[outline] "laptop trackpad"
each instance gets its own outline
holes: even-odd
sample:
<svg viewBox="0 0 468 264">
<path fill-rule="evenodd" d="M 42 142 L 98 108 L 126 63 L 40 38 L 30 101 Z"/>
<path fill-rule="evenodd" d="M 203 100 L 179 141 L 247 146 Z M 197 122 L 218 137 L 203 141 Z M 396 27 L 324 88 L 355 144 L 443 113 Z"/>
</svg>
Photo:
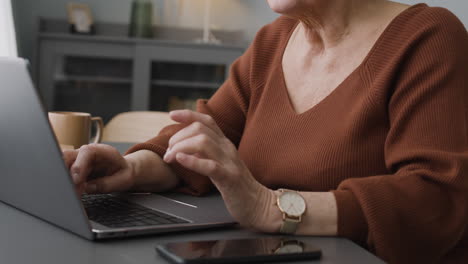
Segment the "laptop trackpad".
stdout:
<svg viewBox="0 0 468 264">
<path fill-rule="evenodd" d="M 198 197 L 177 193 L 166 193 L 164 194 L 126 194 L 118 197 L 121 197 L 146 207 L 154 209 L 168 214 L 177 216 L 196 222 L 234 222 L 233 218 L 231 217 L 226 208 L 222 199 L 221 195 L 215 193 L 207 196 Z"/>
</svg>

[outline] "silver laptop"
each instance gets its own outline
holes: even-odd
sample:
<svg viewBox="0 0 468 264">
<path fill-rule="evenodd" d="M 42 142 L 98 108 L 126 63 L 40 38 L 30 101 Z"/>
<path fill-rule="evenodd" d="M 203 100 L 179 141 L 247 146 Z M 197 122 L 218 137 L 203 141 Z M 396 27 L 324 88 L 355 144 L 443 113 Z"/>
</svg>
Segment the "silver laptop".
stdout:
<svg viewBox="0 0 468 264">
<path fill-rule="evenodd" d="M 165 195 L 151 194 L 118 194 L 77 197 L 69 173 L 63 161 L 61 153 L 37 93 L 30 78 L 27 68 L 27 62 L 21 59 L 10 59 L 0 58 L 0 67 L 0 201 L 17 208 L 64 229 L 91 240 L 159 233 L 226 226 L 234 224 L 233 218 L 229 215 L 219 194 L 215 194 L 205 197 L 195 197 L 174 193 Z"/>
</svg>

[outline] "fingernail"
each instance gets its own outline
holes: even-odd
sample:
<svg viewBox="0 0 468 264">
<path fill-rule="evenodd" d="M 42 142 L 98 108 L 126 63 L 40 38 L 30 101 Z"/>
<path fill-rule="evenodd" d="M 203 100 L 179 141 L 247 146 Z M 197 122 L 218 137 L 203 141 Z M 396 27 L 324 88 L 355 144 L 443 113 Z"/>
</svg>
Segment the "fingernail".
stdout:
<svg viewBox="0 0 468 264">
<path fill-rule="evenodd" d="M 88 184 L 86 188 L 86 192 L 89 193 L 95 193 L 97 190 L 97 185 L 95 184 Z"/>
<path fill-rule="evenodd" d="M 165 160 L 165 162 L 170 153 L 169 149 L 167 152 L 166 150 L 165 156 L 164 154 L 163 160 Z"/>
</svg>

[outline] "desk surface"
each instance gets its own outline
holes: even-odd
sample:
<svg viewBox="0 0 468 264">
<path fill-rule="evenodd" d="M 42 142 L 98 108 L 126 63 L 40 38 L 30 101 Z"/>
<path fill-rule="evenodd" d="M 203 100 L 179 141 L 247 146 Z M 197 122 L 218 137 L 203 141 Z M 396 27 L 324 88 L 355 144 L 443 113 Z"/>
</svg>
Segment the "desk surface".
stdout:
<svg viewBox="0 0 468 264">
<path fill-rule="evenodd" d="M 265 235 L 234 227 L 221 230 L 209 230 L 173 233 L 164 235 L 156 235 L 144 237 L 96 242 L 88 241 L 0 202 L 0 263 L 41 263 L 54 264 L 58 263 L 77 264 L 89 263 L 104 264 L 109 263 L 116 264 L 123 263 L 127 264 L 134 263 L 168 263 L 159 257 L 154 248 L 158 244 L 177 241 L 256 237 Z M 373 255 L 346 239 L 322 237 L 303 237 L 304 240 L 310 241 L 322 249 L 323 255 L 319 263 L 384 263 Z M 131 144 L 112 144 L 122 152 L 126 150 Z M 308 262 L 294 262 L 297 263 L 310 263 Z"/>
</svg>

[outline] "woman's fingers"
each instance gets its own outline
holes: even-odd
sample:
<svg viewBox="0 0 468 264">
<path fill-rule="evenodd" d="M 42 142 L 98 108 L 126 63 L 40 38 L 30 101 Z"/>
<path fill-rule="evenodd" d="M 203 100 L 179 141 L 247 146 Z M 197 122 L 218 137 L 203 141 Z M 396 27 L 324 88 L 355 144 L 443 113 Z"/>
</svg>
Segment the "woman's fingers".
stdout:
<svg viewBox="0 0 468 264">
<path fill-rule="evenodd" d="M 197 121 L 198 122 L 194 122 L 188 126 L 183 129 L 179 131 L 170 138 L 168 146 L 168 149 L 170 149 L 177 143 L 189 138 L 194 137 L 198 135 L 203 134 L 211 138 L 216 141 L 216 138 L 220 137 L 219 136 L 219 135 L 202 123 Z"/>
<path fill-rule="evenodd" d="M 178 142 L 169 149 L 166 153 L 163 159 L 166 163 L 170 163 L 174 161 L 177 153 L 192 154 L 202 158 L 217 159 L 223 154 L 218 145 L 214 140 L 205 134 L 200 134 L 195 136 L 188 138 Z"/>
<path fill-rule="evenodd" d="M 64 152 L 64 159 L 67 166 L 70 170 L 77 194 L 81 194 L 85 192 L 90 194 L 97 193 L 103 193 L 123 191 L 127 190 L 132 187 L 134 183 L 132 166 L 128 163 L 116 149 L 108 145 L 102 144 L 91 144 L 80 147 L 80 150 Z"/>
<path fill-rule="evenodd" d="M 216 123 L 212 117 L 208 115 L 196 112 L 189 110 L 178 110 L 170 112 L 170 117 L 175 121 L 181 123 L 186 123 L 184 124 L 190 123 L 199 122 L 203 124 L 212 130 L 217 134 L 220 136 L 224 136 L 223 132 L 221 130 Z"/>
<path fill-rule="evenodd" d="M 223 154 L 219 147 L 222 138 L 225 136 L 211 116 L 187 110 L 177 110 L 170 113 L 172 120 L 182 123 L 190 123 L 190 125 L 175 134 L 169 141 L 169 147 L 163 160 L 168 163 L 175 161 L 175 157 L 177 153 L 182 152 L 186 154 L 193 154 L 198 157 L 205 158 L 214 159 Z"/>
<path fill-rule="evenodd" d="M 113 168 L 120 166 L 118 158 L 122 159 L 119 153 L 115 149 L 110 146 L 105 145 L 101 144 L 89 144 L 81 147 L 75 161 L 74 162 L 70 169 L 75 184 L 79 184 L 87 181 L 89 177 L 93 171 L 100 167 L 106 167 L 108 171 Z"/>
<path fill-rule="evenodd" d="M 131 173 L 127 170 L 121 170 L 113 175 L 96 179 L 91 181 L 87 182 L 85 188 L 85 192 L 88 194 L 107 193 L 112 192 L 116 192 L 125 191 L 132 188 L 133 184 L 133 178 L 131 177 Z"/>
<path fill-rule="evenodd" d="M 75 161 L 70 169 L 72 176 L 72 178 L 75 184 L 80 184 L 86 182 L 87 177 L 91 172 L 92 168 L 96 155 L 96 148 L 92 146 L 84 146 L 79 149 L 79 151 Z"/>
<path fill-rule="evenodd" d="M 216 179 L 221 173 L 222 167 L 216 161 L 209 159 L 205 159 L 197 157 L 194 155 L 187 154 L 180 152 L 176 156 L 177 162 L 186 168 L 191 170 L 202 175 L 208 176 Z"/>
<path fill-rule="evenodd" d="M 78 155 L 78 150 L 66 150 L 61 154 L 63 154 L 63 158 L 66 166 L 69 170 L 75 161 Z"/>
<path fill-rule="evenodd" d="M 87 183 L 82 183 L 78 185 L 75 185 L 75 190 L 78 196 L 80 196 L 85 192 L 86 184 Z"/>
</svg>

